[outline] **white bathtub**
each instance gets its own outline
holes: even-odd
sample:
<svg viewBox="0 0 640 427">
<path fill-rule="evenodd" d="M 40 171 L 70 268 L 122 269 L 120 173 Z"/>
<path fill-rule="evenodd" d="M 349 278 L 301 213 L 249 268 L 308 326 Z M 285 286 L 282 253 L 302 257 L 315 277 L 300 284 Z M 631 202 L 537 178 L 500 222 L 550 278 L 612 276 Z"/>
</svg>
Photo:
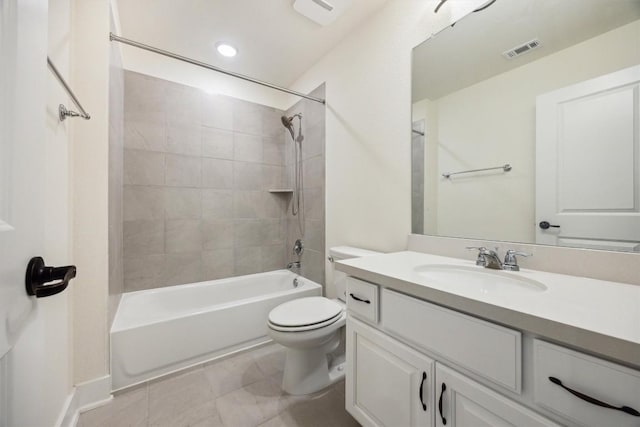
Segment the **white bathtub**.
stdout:
<svg viewBox="0 0 640 427">
<path fill-rule="evenodd" d="M 267 323 L 267 316 L 271 309 L 284 302 L 296 298 L 321 295 L 321 285 L 284 270 L 177 286 L 127 293 L 122 296 L 111 331 L 112 388 L 116 390 L 243 349 L 269 341 Z M 294 287 L 293 280 L 298 277 L 298 286 Z"/>
</svg>

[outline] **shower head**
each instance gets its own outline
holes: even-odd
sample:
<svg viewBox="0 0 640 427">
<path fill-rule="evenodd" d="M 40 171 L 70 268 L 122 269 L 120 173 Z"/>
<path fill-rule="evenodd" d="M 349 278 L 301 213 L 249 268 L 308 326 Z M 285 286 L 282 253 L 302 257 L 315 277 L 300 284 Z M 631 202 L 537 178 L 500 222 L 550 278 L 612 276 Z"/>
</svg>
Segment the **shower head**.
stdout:
<svg viewBox="0 0 640 427">
<path fill-rule="evenodd" d="M 292 139 L 296 139 L 295 138 L 292 121 L 293 121 L 293 117 L 282 116 L 281 119 L 283 125 L 288 129 L 291 134 Z"/>
<path fill-rule="evenodd" d="M 289 117 L 285 116 L 282 116 L 281 119 L 283 126 L 288 129 L 290 133 L 293 140 L 295 140 L 295 134 L 293 126 L 293 119 L 297 117 L 300 118 L 303 116 L 299 113 Z"/>
</svg>

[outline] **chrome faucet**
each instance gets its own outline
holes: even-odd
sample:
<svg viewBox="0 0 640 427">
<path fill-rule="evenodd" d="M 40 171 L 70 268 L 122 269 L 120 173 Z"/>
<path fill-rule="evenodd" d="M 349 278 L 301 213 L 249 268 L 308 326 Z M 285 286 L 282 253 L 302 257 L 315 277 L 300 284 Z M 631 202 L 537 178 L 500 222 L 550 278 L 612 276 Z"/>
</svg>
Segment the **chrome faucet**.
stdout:
<svg viewBox="0 0 640 427">
<path fill-rule="evenodd" d="M 301 267 L 301 262 L 299 261 L 296 261 L 288 263 L 286 268 L 290 270 L 293 269 L 300 269 Z"/>
<path fill-rule="evenodd" d="M 476 260 L 476 265 L 481 266 L 492 269 L 503 269 L 503 264 L 499 257 L 497 251 L 492 250 L 485 247 L 468 247 L 465 249 L 472 250 L 478 250 L 478 256 Z"/>
<path fill-rule="evenodd" d="M 511 250 L 507 250 L 505 257 L 504 263 L 501 261 L 497 252 L 498 248 L 494 251 L 485 247 L 467 247 L 468 250 L 478 250 L 478 255 L 476 261 L 476 265 L 492 269 L 497 269 L 509 271 L 519 271 L 519 265 L 518 267 L 516 256 L 522 256 L 527 257 L 533 255 L 528 253 Z"/>
</svg>

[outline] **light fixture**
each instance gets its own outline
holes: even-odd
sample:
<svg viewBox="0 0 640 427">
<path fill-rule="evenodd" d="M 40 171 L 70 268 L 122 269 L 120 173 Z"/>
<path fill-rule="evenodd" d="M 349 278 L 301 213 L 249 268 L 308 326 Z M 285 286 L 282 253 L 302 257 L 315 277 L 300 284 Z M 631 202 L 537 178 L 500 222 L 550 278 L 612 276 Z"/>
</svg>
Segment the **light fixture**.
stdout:
<svg viewBox="0 0 640 427">
<path fill-rule="evenodd" d="M 215 45 L 218 52 L 219 53 L 223 56 L 228 57 L 232 57 L 236 56 L 237 52 L 237 49 L 229 44 L 224 42 L 219 42 Z"/>
</svg>

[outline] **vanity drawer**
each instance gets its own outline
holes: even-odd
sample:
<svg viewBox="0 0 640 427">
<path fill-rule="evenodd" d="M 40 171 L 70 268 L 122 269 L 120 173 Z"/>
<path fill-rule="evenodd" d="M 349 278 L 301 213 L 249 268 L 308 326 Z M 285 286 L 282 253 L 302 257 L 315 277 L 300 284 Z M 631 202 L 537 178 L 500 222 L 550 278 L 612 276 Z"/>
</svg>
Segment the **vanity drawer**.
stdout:
<svg viewBox="0 0 640 427">
<path fill-rule="evenodd" d="M 347 284 L 346 299 L 349 312 L 362 319 L 374 323 L 378 323 L 378 285 L 363 281 L 352 277 L 347 277 Z"/>
<path fill-rule="evenodd" d="M 450 361 L 498 385 L 518 394 L 521 392 L 521 333 L 507 328 L 466 315 L 411 297 L 383 288 L 381 300 L 381 312 L 382 326 L 386 330 Z"/>
<path fill-rule="evenodd" d="M 618 410 L 602 407 L 579 398 L 558 384 L 551 381 L 550 377 L 560 381 L 563 386 L 604 403 L 617 407 L 626 406 L 640 412 L 640 372 L 625 367 L 539 340 L 534 340 L 534 399 L 536 404 L 560 415 L 580 425 L 591 426 L 612 426 L 621 427 L 632 426 L 636 427 L 640 425 L 640 416 L 634 416 Z"/>
</svg>

